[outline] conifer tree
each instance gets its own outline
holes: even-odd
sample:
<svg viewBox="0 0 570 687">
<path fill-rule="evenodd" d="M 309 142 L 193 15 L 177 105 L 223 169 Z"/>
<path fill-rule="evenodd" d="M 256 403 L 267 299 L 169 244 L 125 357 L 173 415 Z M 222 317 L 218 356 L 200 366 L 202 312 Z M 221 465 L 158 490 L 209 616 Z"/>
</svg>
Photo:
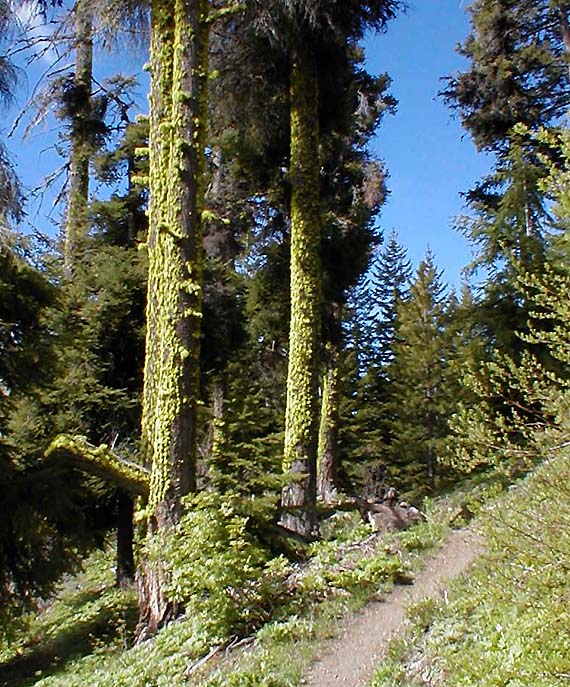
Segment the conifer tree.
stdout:
<svg viewBox="0 0 570 687">
<path fill-rule="evenodd" d="M 448 433 L 447 421 L 457 400 L 455 386 L 449 374 L 453 354 L 447 330 L 448 308 L 445 286 L 435 265 L 433 255 L 429 252 L 420 264 L 411 284 L 409 300 L 400 303 L 397 309 L 396 338 L 393 349 L 394 358 L 389 367 L 391 412 L 393 417 L 389 470 L 391 478 L 401 490 L 417 490 L 416 495 L 424 490 L 434 488 L 443 442 Z"/>
<path fill-rule="evenodd" d="M 398 307 L 408 299 L 411 268 L 405 249 L 398 241 L 394 231 L 387 242 L 377 253 L 368 275 L 351 296 L 349 316 L 345 324 L 347 340 L 350 348 L 343 360 L 344 373 L 342 380 L 343 409 L 341 416 L 343 479 L 370 498 L 379 498 L 387 485 L 387 455 L 392 438 L 393 415 L 390 401 L 390 364 L 396 339 L 396 315 Z M 359 358 L 357 375 L 353 369 L 355 356 Z"/>
<path fill-rule="evenodd" d="M 565 113 L 570 102 L 570 82 L 568 76 L 568 56 L 570 52 L 570 9 L 567 2 L 560 0 L 475 0 L 470 7 L 472 32 L 458 51 L 471 62 L 467 70 L 449 78 L 443 94 L 450 105 L 458 110 L 464 126 L 472 135 L 478 147 L 503 152 L 508 148 L 508 135 L 513 126 L 520 123 L 535 131 L 541 126 L 549 126 Z"/>
<path fill-rule="evenodd" d="M 524 301 L 526 320 L 517 322 L 519 347 L 507 350 L 498 346 L 490 347 L 484 327 L 479 333 L 479 346 L 483 345 L 484 355 L 478 355 L 478 365 L 464 368 L 464 383 L 472 398 L 461 404 L 453 420 L 454 438 L 454 459 L 459 468 L 468 472 L 483 465 L 499 465 L 511 474 L 519 473 L 554 450 L 558 452 L 567 440 L 564 418 L 568 395 L 568 312 L 567 303 L 568 275 L 564 232 L 561 236 L 545 235 L 544 258 L 540 271 L 523 273 L 518 280 L 519 298 Z M 563 169 L 559 160 L 548 162 L 548 173 L 544 180 L 544 189 L 552 202 L 549 208 L 554 226 L 566 227 L 569 214 L 567 174 L 569 148 L 567 130 L 563 130 L 560 135 L 542 131 L 539 135 L 541 144 L 549 141 L 562 152 Z M 478 319 L 472 316 L 471 321 L 478 327 Z M 562 247 L 557 245 L 562 238 Z"/>
<path fill-rule="evenodd" d="M 460 228 L 474 247 L 474 258 L 468 269 L 473 273 L 482 268 L 487 271 L 488 277 L 479 290 L 474 315 L 486 333 L 490 345 L 516 358 L 526 346 L 515 332 L 525 330 L 529 306 L 518 280 L 525 275 L 541 273 L 545 262 L 548 238 L 552 223 L 548 208 L 548 199 L 543 189 L 547 168 L 544 157 L 538 154 L 536 143 L 528 140 L 526 129 L 515 129 L 509 140 L 509 149 L 497 164 L 496 170 L 468 194 L 469 208 L 475 213 L 461 219 Z"/>
<path fill-rule="evenodd" d="M 310 534 L 315 523 L 317 430 L 318 410 L 318 383 L 320 328 L 321 277 L 320 254 L 321 225 L 319 199 L 318 122 L 318 83 L 316 57 L 308 43 L 299 41 L 292 56 L 291 81 L 291 137 L 290 168 L 292 185 L 291 206 L 291 322 L 289 340 L 289 365 L 287 377 L 287 404 L 284 455 L 284 472 L 290 474 L 290 480 L 283 493 L 282 502 L 284 513 L 282 520 L 284 525 L 302 534 Z"/>
<path fill-rule="evenodd" d="M 324 372 L 322 377 L 321 394 L 321 406 L 318 441 L 317 468 L 317 495 L 320 501 L 327 503 L 331 503 L 337 495 L 338 487 L 338 432 L 340 408 L 339 403 L 339 365 L 340 345 L 339 341 L 329 341 L 326 347 L 324 359 Z"/>
<path fill-rule="evenodd" d="M 409 291 L 409 284 L 412 274 L 411 264 L 407 256 L 407 251 L 398 241 L 396 233 L 393 229 L 387 241 L 380 251 L 372 269 L 371 285 L 374 303 L 377 309 L 376 322 L 376 330 L 377 350 L 375 363 L 379 373 L 388 366 L 393 357 L 392 348 L 395 340 L 396 320 L 396 315 L 399 304 L 404 302 L 408 299 Z"/>
<path fill-rule="evenodd" d="M 332 500 L 339 487 L 339 444 L 340 398 L 339 375 L 345 336 L 343 318 L 351 292 L 364 278 L 374 246 L 381 240 L 373 223 L 386 199 L 385 170 L 382 164 L 369 155 L 367 145 L 385 113 L 393 111 L 395 101 L 384 92 L 390 81 L 386 74 L 373 78 L 361 68 L 362 57 L 359 50 L 349 47 L 347 64 L 344 70 L 339 70 L 339 82 L 342 74 L 347 81 L 344 91 L 348 102 L 347 109 L 356 101 L 355 90 L 359 93 L 358 104 L 346 123 L 342 118 L 323 140 L 321 156 L 324 173 L 321 185 L 321 197 L 328 211 L 324 214 L 322 247 L 323 263 L 323 361 L 318 459 L 318 497 L 325 502 Z M 370 299 L 363 280 L 358 298 L 350 298 L 354 302 L 358 300 L 358 331 L 350 332 L 360 340 L 351 344 L 358 348 L 358 361 L 363 371 L 370 365 L 375 348 L 373 312 L 365 306 Z"/>
<path fill-rule="evenodd" d="M 47 314 L 57 301 L 57 291 L 41 272 L 29 264 L 26 258 L 26 247 L 5 229 L 0 229 L 0 477 L 3 487 L 3 514 L 0 532 L 0 636 L 6 632 L 13 617 L 32 607 L 36 599 L 51 592 L 60 575 L 76 561 L 77 543 L 66 524 L 73 521 L 76 526 L 81 519 L 81 513 L 72 513 L 78 502 L 71 504 L 66 498 L 68 485 L 59 484 L 47 470 L 42 471 L 30 461 L 25 449 L 15 439 L 12 428 L 15 410 L 21 399 L 33 395 L 51 379 L 54 369 L 56 340 Z M 56 488 L 59 498 L 55 499 Z"/>
<path fill-rule="evenodd" d="M 368 414 L 370 410 L 376 419 L 375 409 L 370 407 L 363 392 L 365 376 L 375 357 L 375 311 L 371 291 L 369 274 L 364 274 L 348 292 L 346 305 L 343 315 L 343 339 L 344 343 L 339 362 L 339 415 L 341 419 L 338 430 L 339 438 L 338 478 L 340 486 L 346 489 L 358 489 L 361 494 L 365 488 L 365 465 L 368 461 L 372 448 L 368 441 Z"/>
<path fill-rule="evenodd" d="M 552 222 L 549 197 L 545 182 L 549 167 L 563 164 L 559 135 L 555 130 L 567 108 L 570 97 L 568 63 L 570 40 L 568 3 L 524 0 L 492 2 L 488 0 L 477 0 L 470 6 L 472 33 L 459 50 L 470 62 L 467 70 L 449 79 L 443 94 L 449 104 L 458 111 L 465 127 L 479 148 L 497 152 L 495 171 L 466 195 L 473 217 L 463 219 L 460 227 L 475 247 L 474 270 L 482 267 L 489 276 L 473 296 L 471 328 L 476 330 L 479 350 L 491 367 L 506 359 L 514 368 L 530 358 L 539 359 L 551 373 L 559 367 L 546 347 L 528 339 L 528 324 L 533 305 L 523 284 L 543 272 L 546 264 Z M 479 372 L 464 375 L 475 411 L 479 401 L 473 401 L 473 394 L 481 399 L 479 410 L 485 407 L 507 428 L 520 424 L 504 401 L 505 396 L 525 405 L 516 373 L 511 374 L 513 385 L 509 389 L 509 374 L 502 379 L 500 393 L 493 393 L 493 376 L 484 365 Z M 536 134 L 540 127 L 550 128 L 550 141 Z"/>
<path fill-rule="evenodd" d="M 65 110 L 70 119 L 70 168 L 69 191 L 64 247 L 64 269 L 68 277 L 71 276 L 78 252 L 88 233 L 88 214 L 90 163 L 93 152 L 93 139 L 95 124 L 93 117 L 92 92 L 93 66 L 93 4 L 91 0 L 77 0 L 74 8 L 75 20 L 75 69 L 72 79 L 73 83 L 65 92 Z"/>
<path fill-rule="evenodd" d="M 271 10 L 285 13 L 286 26 L 290 27 L 289 39 L 291 132 L 290 162 L 291 192 L 291 321 L 289 343 L 289 362 L 284 457 L 284 473 L 290 476 L 282 496 L 283 524 L 302 534 L 310 534 L 315 523 L 316 479 L 316 456 L 318 440 L 318 405 L 317 401 L 321 282 L 320 248 L 321 216 L 319 197 L 318 111 L 319 101 L 319 50 L 326 52 L 326 46 L 360 38 L 366 26 L 381 28 L 394 15 L 397 2 L 386 2 L 375 5 L 363 3 L 353 7 L 296 2 L 285 6 L 275 2 Z"/>
<path fill-rule="evenodd" d="M 215 154 L 227 165 L 228 155 L 237 157 L 242 185 L 253 160 L 257 162 L 256 174 L 265 190 L 262 197 L 257 189 L 254 222 L 258 222 L 261 254 L 280 261 L 278 241 L 288 241 L 288 217 L 294 184 L 290 142 L 275 133 L 275 126 L 281 131 L 289 129 L 281 104 L 291 102 L 285 79 L 298 43 L 309 44 L 300 37 L 314 36 L 317 77 L 319 81 L 317 125 L 312 127 L 314 133 L 320 128 L 318 156 L 322 172 L 315 177 L 321 201 L 325 196 L 329 212 L 319 233 L 325 270 L 330 270 L 326 286 L 319 288 L 327 302 L 325 310 L 332 312 L 341 308 L 344 291 L 366 266 L 371 239 L 369 217 L 380 203 L 378 196 L 383 196 L 383 170 L 374 164 L 363 151 L 371 132 L 383 113 L 393 103 L 384 93 L 389 81 L 385 75 L 377 78 L 370 77 L 361 67 L 362 57 L 354 42 L 343 40 L 342 33 L 354 19 L 354 11 L 338 8 L 322 7 L 322 15 L 302 3 L 286 6 L 280 2 L 258 2 L 249 6 L 249 15 L 235 37 L 230 30 L 229 47 L 237 42 L 236 69 L 229 72 L 220 64 L 221 79 L 213 84 L 214 91 L 228 79 L 234 84 L 245 64 L 249 65 L 248 77 L 253 70 L 256 82 L 263 93 L 262 106 L 242 87 L 229 97 L 238 107 L 232 111 L 220 139 L 229 143 L 225 155 Z M 267 316 L 266 323 L 289 320 L 289 307 L 284 304 L 275 307 L 276 293 L 270 295 L 273 305 L 271 314 L 265 303 L 262 307 Z M 276 349 L 282 336 L 259 332 Z M 259 58 L 249 62 L 253 49 L 259 54 L 260 48 L 267 56 L 260 69 Z M 221 104 L 223 117 L 228 104 L 228 93 L 225 87 Z M 289 156 L 289 173 L 284 180 L 282 159 Z M 247 118 L 239 117 L 244 99 L 248 104 Z M 256 36 L 246 40 L 251 25 L 256 27 Z M 336 30 L 330 31 L 333 16 L 340 21 Z M 319 301 L 317 329 L 323 315 Z M 261 269 L 272 269 L 265 257 Z M 224 37 L 213 37 L 227 48 Z M 217 121 L 221 114 L 215 110 L 212 117 Z M 252 284 L 254 292 L 257 288 L 257 274 Z M 264 105 L 268 100 L 274 105 L 270 109 Z M 256 321 L 260 324 L 260 312 L 256 312 Z M 317 446 L 313 430 L 312 447 Z M 240 127 L 240 135 L 236 138 L 235 129 Z M 375 10 L 370 16 L 380 19 Z M 317 346 L 317 364 L 321 347 Z M 316 462 L 311 458 L 312 472 Z M 374 210 L 365 209 L 367 202 Z M 317 387 L 312 382 L 313 396 Z"/>
<path fill-rule="evenodd" d="M 31 607 L 37 598 L 48 594 L 62 573 L 77 563 L 78 554 L 86 542 L 83 530 L 86 503 L 76 498 L 76 480 L 72 479 L 64 484 L 49 466 L 37 462 L 34 452 L 37 448 L 20 441 L 19 429 L 25 426 L 27 437 L 38 431 L 38 417 L 21 413 L 23 407 L 29 408 L 53 381 L 59 370 L 57 350 L 59 333 L 53 315 L 61 310 L 61 301 L 42 254 L 31 241 L 26 241 L 8 229 L 8 223 L 21 217 L 23 198 L 8 157 L 0 141 L 0 461 L 0 469 L 4 492 L 4 515 L 0 535 L 1 580 L 0 587 L 2 618 L 0 633 L 5 632 L 4 619 Z M 0 58 L 0 94 L 3 101 L 10 98 L 16 75 L 8 59 Z M 0 3 L 0 42 L 8 37 L 14 8 L 8 3 Z"/>
<path fill-rule="evenodd" d="M 144 458 L 151 471 L 149 496 L 150 532 L 172 529 L 182 513 L 182 497 L 196 487 L 197 404 L 199 397 L 200 326 L 202 313 L 202 242 L 201 219 L 204 189 L 203 184 L 205 125 L 207 110 L 208 2 L 177 0 L 173 6 L 165 0 L 153 0 L 151 12 L 151 104 L 149 150 L 150 206 L 149 210 L 147 327 L 142 416 L 142 445 Z M 141 631 L 153 632 L 172 615 L 173 607 L 165 595 L 161 567 L 148 563 L 140 578 Z"/>
</svg>

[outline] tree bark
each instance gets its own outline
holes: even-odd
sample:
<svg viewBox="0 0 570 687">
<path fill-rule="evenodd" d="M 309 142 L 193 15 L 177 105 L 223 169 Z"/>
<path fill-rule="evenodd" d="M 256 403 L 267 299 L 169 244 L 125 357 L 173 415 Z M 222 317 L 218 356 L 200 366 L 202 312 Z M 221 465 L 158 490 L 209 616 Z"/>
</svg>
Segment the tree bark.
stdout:
<svg viewBox="0 0 570 687">
<path fill-rule="evenodd" d="M 149 271 L 147 305 L 147 337 L 143 395 L 142 450 L 151 473 L 148 509 L 150 515 L 149 536 L 158 531 L 172 529 L 182 514 L 182 497 L 196 488 L 196 421 L 199 384 L 200 335 L 202 311 L 202 226 L 205 126 L 207 111 L 208 0 L 153 0 L 151 10 L 151 106 L 149 152 L 150 162 L 150 196 L 148 249 Z M 164 573 L 161 565 L 147 562 L 138 571 L 140 613 L 139 638 L 154 632 L 177 611 L 164 593 Z"/>
<path fill-rule="evenodd" d="M 326 504 L 330 504 L 338 495 L 337 485 L 338 459 L 337 443 L 338 437 L 339 403 L 338 380 L 338 362 L 339 356 L 337 347 L 330 343 L 328 347 L 327 364 L 323 378 L 318 451 L 318 469 L 317 496 L 319 500 Z"/>
<path fill-rule="evenodd" d="M 203 0 L 176 0 L 173 13 L 169 0 L 153 0 L 151 128 L 150 142 L 149 279 L 147 306 L 147 343 L 143 401 L 143 449 L 146 461 L 151 467 L 150 512 L 161 512 L 172 525 L 179 519 L 181 497 L 195 488 L 196 406 L 198 395 L 202 282 L 202 242 L 201 221 L 203 190 L 203 163 L 207 57 L 207 3 Z"/>
<path fill-rule="evenodd" d="M 321 295 L 319 182 L 318 129 L 318 82 L 316 60 L 310 46 L 305 46 L 295 51 L 291 72 L 290 93 L 291 123 L 290 168 L 292 189 L 291 208 L 291 320 L 290 326 L 285 438 L 283 468 L 288 481 L 282 492 L 282 525 L 304 536 L 309 536 L 315 527 L 316 493 L 316 457 L 318 438 L 318 354 L 320 334 L 320 305 Z"/>
<path fill-rule="evenodd" d="M 224 374 L 222 379 L 214 379 L 212 393 L 212 419 L 211 436 L 210 457 L 215 461 L 219 461 L 223 454 L 226 442 L 225 437 L 224 408 L 224 404 L 226 392 L 226 380 Z"/>
<path fill-rule="evenodd" d="M 71 140 L 69 193 L 64 242 L 64 271 L 67 277 L 71 278 L 75 261 L 89 230 L 88 210 L 89 194 L 89 167 L 92 154 L 92 99 L 93 39 L 93 3 L 88 0 L 78 0 L 75 7 L 75 47 L 76 61 L 72 95 L 70 99 Z"/>
<path fill-rule="evenodd" d="M 429 483 L 431 488 L 434 489 L 435 487 L 436 467 L 437 463 L 437 456 L 434 450 L 432 443 L 435 437 L 435 419 L 431 410 L 428 409 L 426 433 L 428 441 L 427 458 L 427 468 Z M 427 403 L 430 405 L 434 403 L 432 395 L 429 391 L 428 394 Z"/>
<path fill-rule="evenodd" d="M 120 489 L 117 491 L 117 557 L 116 576 L 117 586 L 122 589 L 126 589 L 133 583 L 135 570 L 133 547 L 133 524 L 134 504 L 132 495 Z"/>
</svg>

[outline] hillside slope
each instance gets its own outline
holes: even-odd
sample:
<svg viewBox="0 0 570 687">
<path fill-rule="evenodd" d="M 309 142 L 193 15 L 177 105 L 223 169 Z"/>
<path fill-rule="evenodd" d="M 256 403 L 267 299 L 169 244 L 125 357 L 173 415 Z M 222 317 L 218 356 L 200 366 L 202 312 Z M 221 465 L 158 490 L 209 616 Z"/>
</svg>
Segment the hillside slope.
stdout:
<svg viewBox="0 0 570 687">
<path fill-rule="evenodd" d="M 334 540 L 316 544 L 308 567 L 283 565 L 275 570 L 272 590 L 280 590 L 270 614 L 257 632 L 247 635 L 215 636 L 215 626 L 204 626 L 203 617 L 187 615 L 172 623 L 154 639 L 134 648 L 128 648 L 134 615 L 133 597 L 123 595 L 111 587 L 110 560 L 99 555 L 88 564 L 87 574 L 67 581 L 59 597 L 9 645 L 0 650 L 0 686 L 5 687 L 137 687 L 203 685 L 210 687 L 289 687 L 307 683 L 320 687 L 337 684 L 364 686 L 378 664 L 373 687 L 500 687 L 550 687 L 566 684 L 570 673 L 570 629 L 567 592 L 570 566 L 570 516 L 567 511 L 570 468 L 564 457 L 547 463 L 506 494 L 497 496 L 497 482 L 481 484 L 430 505 L 428 521 L 406 532 L 382 537 L 353 522 L 344 522 Z M 487 549 L 462 581 L 447 592 L 447 580 L 465 569 L 480 553 L 482 536 Z M 458 522 L 457 513 L 481 511 L 470 528 L 451 531 L 449 521 Z M 405 628 L 400 624 L 410 603 L 411 608 Z"/>
<path fill-rule="evenodd" d="M 566 456 L 560 456 L 543 465 L 522 483 L 512 488 L 506 497 L 492 503 L 478 520 L 478 527 L 485 537 L 488 549 L 448 597 L 438 602 L 428 601 L 412 609 L 407 640 L 393 646 L 390 659 L 379 666 L 373 687 L 555 687 L 569 684 L 570 677 L 570 493 L 570 462 Z"/>
<path fill-rule="evenodd" d="M 397 587 L 382 601 L 368 604 L 361 613 L 357 614 L 344 626 L 340 636 L 327 643 L 306 677 L 306 683 L 311 687 L 334 687 L 339 684 L 348 687 L 362 687 L 369 682 L 380 657 L 384 656 L 392 639 L 398 635 L 404 621 L 407 607 L 425 598 L 436 598 L 445 592 L 449 580 L 466 571 L 483 550 L 483 541 L 472 529 L 462 529 L 453 532 L 447 537 L 440 551 L 426 562 L 426 567 L 418 574 L 410 586 Z"/>
</svg>

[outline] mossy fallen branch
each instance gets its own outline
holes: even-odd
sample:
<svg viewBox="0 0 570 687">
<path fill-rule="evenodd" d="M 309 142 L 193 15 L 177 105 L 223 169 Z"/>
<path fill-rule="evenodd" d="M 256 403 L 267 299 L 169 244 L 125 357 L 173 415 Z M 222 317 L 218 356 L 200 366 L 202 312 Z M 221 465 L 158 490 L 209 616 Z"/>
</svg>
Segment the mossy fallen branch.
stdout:
<svg viewBox="0 0 570 687">
<path fill-rule="evenodd" d="M 124 490 L 135 495 L 148 496 L 149 490 L 149 470 L 137 464 L 120 458 L 105 444 L 96 447 L 88 442 L 85 437 L 61 434 L 54 439 L 45 453 L 46 458 L 63 460 L 82 470 L 115 484 Z"/>
</svg>

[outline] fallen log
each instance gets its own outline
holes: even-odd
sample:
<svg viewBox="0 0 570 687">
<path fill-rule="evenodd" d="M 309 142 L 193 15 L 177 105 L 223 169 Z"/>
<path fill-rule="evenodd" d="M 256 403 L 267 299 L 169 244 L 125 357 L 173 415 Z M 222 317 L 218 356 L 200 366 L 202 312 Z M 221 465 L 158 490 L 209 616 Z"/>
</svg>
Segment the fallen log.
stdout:
<svg viewBox="0 0 570 687">
<path fill-rule="evenodd" d="M 388 497 L 381 501 L 370 501 L 364 498 L 356 496 L 347 496 L 339 500 L 335 507 L 335 511 L 357 510 L 362 518 L 372 526 L 375 532 L 385 532 L 406 529 L 416 522 L 426 520 L 426 516 L 417 509 L 404 502 L 398 502 L 398 493 L 394 489 L 388 492 Z"/>
<path fill-rule="evenodd" d="M 89 443 L 85 437 L 62 434 L 56 437 L 45 452 L 46 459 L 65 461 L 75 467 L 112 483 L 129 493 L 146 497 L 149 492 L 150 475 L 148 470 L 142 466 L 119 457 L 116 453 L 105 444 L 95 446 Z"/>
</svg>

